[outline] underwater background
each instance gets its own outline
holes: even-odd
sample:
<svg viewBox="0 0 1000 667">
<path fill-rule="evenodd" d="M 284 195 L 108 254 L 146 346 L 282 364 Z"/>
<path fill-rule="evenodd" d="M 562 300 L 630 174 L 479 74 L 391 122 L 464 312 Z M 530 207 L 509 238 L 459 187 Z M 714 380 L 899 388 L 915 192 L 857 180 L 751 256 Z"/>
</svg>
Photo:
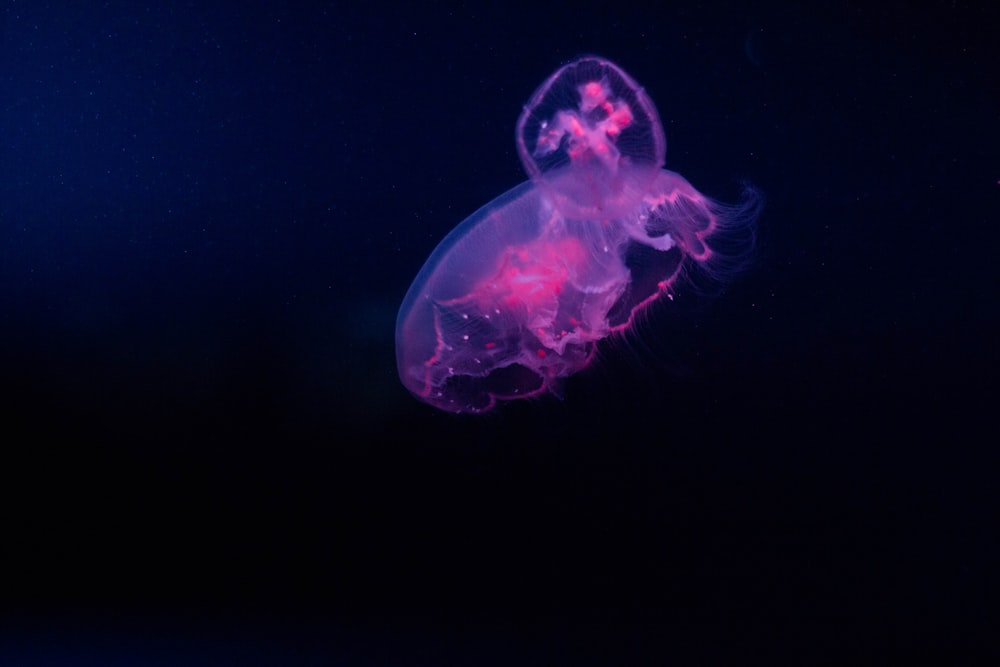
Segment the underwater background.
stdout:
<svg viewBox="0 0 1000 667">
<path fill-rule="evenodd" d="M 1000 306 L 996 260 L 1000 162 L 996 41 L 988 3 L 838 3 L 809 8 L 785 3 L 511 5 L 399 7 L 389 3 L 5 3 L 0 10 L 0 582 L 0 663 L 14 665 L 304 664 L 419 665 L 842 664 L 846 661 L 988 663 L 998 658 L 997 384 Z M 510 402 L 481 417 L 441 413 L 411 397 L 397 377 L 394 332 L 402 296 L 438 242 L 477 208 L 527 179 L 514 146 L 514 124 L 533 90 L 558 67 L 588 52 L 612 59 L 642 84 L 656 104 L 667 135 L 666 165 L 715 200 L 734 202 L 747 182 L 765 196 L 751 265 L 720 290 L 682 282 L 623 335 L 604 342 L 591 367 L 567 381 L 564 396 Z"/>
</svg>

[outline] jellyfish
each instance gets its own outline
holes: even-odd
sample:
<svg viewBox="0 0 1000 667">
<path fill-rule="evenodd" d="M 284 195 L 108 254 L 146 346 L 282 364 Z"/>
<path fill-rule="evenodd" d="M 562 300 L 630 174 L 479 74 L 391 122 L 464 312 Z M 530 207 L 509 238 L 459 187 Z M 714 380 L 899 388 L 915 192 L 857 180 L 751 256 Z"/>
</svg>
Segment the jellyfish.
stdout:
<svg viewBox="0 0 1000 667">
<path fill-rule="evenodd" d="M 415 396 L 433 407 L 453 413 L 484 413 L 501 402 L 560 392 L 566 379 L 591 365 L 599 342 L 634 325 L 637 314 L 662 297 L 672 295 L 676 281 L 693 268 L 717 281 L 727 280 L 746 253 L 760 207 L 760 194 L 748 185 L 738 205 L 723 205 L 703 195 L 680 175 L 664 169 L 666 140 L 656 108 L 643 88 L 616 64 L 596 56 L 584 56 L 560 68 L 537 89 L 523 109 L 516 126 L 517 151 L 530 179 L 477 210 L 449 233 L 429 256 L 402 301 L 396 325 L 396 358 L 401 383 Z"/>
</svg>

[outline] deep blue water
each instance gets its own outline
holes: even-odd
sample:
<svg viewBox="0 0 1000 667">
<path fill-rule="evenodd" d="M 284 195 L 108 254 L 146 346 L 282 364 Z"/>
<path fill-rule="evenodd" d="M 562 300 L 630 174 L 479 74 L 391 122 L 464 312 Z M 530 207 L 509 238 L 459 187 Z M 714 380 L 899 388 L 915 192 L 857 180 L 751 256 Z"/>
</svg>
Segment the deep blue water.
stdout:
<svg viewBox="0 0 1000 667">
<path fill-rule="evenodd" d="M 856 3 L 821 9 L 722 3 L 690 7 L 466 8 L 314 3 L 285 7 L 228 3 L 8 3 L 0 11 L 0 377 L 2 384 L 0 664 L 824 664 L 923 657 L 956 664 L 997 657 L 997 529 L 995 404 L 1000 318 L 995 250 L 1000 181 L 995 44 L 986 3 L 936 3 L 928 9 Z M 600 348 L 596 365 L 568 382 L 565 397 L 511 404 L 481 418 L 441 414 L 413 399 L 397 379 L 393 336 L 397 310 L 411 281 L 441 238 L 480 206 L 526 179 L 514 146 L 514 125 L 525 101 L 549 73 L 585 52 L 606 55 L 642 83 L 657 105 L 667 134 L 667 164 L 708 195 L 732 202 L 747 181 L 766 196 L 753 263 L 738 279 L 712 295 L 682 287 L 628 335 Z"/>
</svg>

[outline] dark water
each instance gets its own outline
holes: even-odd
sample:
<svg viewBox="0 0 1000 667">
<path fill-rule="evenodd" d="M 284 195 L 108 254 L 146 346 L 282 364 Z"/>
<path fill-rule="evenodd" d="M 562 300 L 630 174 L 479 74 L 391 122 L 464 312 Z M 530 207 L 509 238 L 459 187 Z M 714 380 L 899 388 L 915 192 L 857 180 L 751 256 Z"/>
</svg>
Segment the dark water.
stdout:
<svg viewBox="0 0 1000 667">
<path fill-rule="evenodd" d="M 220 3 L 78 4 L 8 3 L 0 13 L 0 374 L 3 384 L 0 478 L 0 662 L 13 665 L 128 664 L 842 664 L 846 661 L 988 663 L 997 657 L 996 387 L 1000 317 L 995 249 L 1000 183 L 995 41 L 986 7 L 940 2 L 925 10 L 856 4 L 821 10 L 717 4 L 686 7 L 399 8 L 368 3 L 265 6 Z M 565 397 L 511 404 L 482 418 L 446 415 L 414 401 L 397 379 L 393 336 L 397 309 L 411 281 L 439 240 L 475 209 L 525 179 L 514 145 L 514 123 L 530 93 L 557 67 L 586 52 L 611 57 L 647 88 L 666 127 L 668 164 L 705 193 L 730 202 L 749 181 L 766 195 L 754 263 L 737 281 L 710 296 L 690 285 L 599 351 L 595 366 L 567 382 Z"/>
</svg>

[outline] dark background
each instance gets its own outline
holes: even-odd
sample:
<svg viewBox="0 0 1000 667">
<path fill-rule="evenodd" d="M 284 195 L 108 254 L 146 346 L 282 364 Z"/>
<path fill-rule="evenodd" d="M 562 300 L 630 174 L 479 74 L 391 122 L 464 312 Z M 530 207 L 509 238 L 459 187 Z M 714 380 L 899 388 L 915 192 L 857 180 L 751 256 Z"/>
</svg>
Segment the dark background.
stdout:
<svg viewBox="0 0 1000 667">
<path fill-rule="evenodd" d="M 997 347 L 1000 319 L 996 262 L 1000 155 L 995 15 L 986 3 L 782 5 L 597 3 L 556 7 L 496 4 L 458 11 L 440 3 L 408 9 L 377 3 L 295 3 L 294 8 L 238 3 L 8 3 L 0 20 L 0 664 L 67 664 L 830 664 L 915 661 L 992 664 L 998 656 Z M 469 213 L 524 180 L 512 134 L 521 106 L 551 71 L 586 52 L 612 58 L 644 86 L 658 106 L 668 136 L 667 165 L 711 197 L 733 202 L 746 180 L 766 195 L 753 266 L 726 289 L 710 297 L 683 286 L 628 336 L 602 347 L 597 365 L 569 381 L 566 397 L 507 405 L 482 418 L 440 414 L 409 397 L 396 378 L 393 334 L 398 303 L 434 245 Z"/>
</svg>

